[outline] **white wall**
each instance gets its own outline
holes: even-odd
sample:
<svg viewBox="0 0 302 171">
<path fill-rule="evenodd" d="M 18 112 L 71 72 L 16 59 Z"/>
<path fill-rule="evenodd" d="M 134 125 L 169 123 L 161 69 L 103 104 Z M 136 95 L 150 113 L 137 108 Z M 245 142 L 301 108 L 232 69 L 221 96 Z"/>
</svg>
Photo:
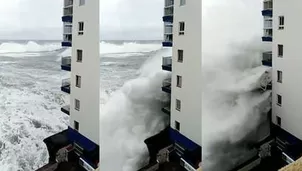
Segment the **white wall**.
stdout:
<svg viewBox="0 0 302 171">
<path fill-rule="evenodd" d="M 180 133 L 184 135 L 198 144 L 201 145 L 201 1 L 197 0 L 187 0 L 185 6 L 180 6 L 180 0 L 174 0 L 174 5 L 173 47 L 172 84 L 171 109 L 171 126 L 173 129 L 175 120 L 180 122 Z M 179 21 L 185 21 L 185 35 L 179 36 L 178 30 L 179 30 Z M 177 53 L 178 49 L 184 50 L 184 56 L 183 63 L 179 63 L 177 60 Z M 176 79 L 177 75 L 182 76 L 182 88 L 178 88 L 176 85 L 177 80 Z M 181 110 L 180 112 L 176 110 L 176 99 L 181 100 Z"/>
<path fill-rule="evenodd" d="M 99 110 L 100 74 L 99 42 L 99 0 L 86 0 L 85 5 L 83 6 L 79 6 L 79 0 L 74 0 L 73 29 L 72 56 L 71 83 L 71 103 L 70 126 L 74 128 L 74 120 L 78 121 L 80 125 L 79 128 L 79 132 L 97 144 L 99 144 Z M 83 49 L 83 59 L 82 63 L 76 62 L 76 55 L 77 49 Z M 83 20 L 84 24 L 84 35 L 78 36 L 78 22 Z M 81 88 L 77 88 L 75 85 L 75 79 L 76 75 L 81 75 Z M 80 111 L 75 110 L 74 106 L 74 100 L 75 98 L 80 100 Z"/>
<path fill-rule="evenodd" d="M 272 114 L 273 114 L 272 119 L 275 124 L 277 124 L 276 115 L 280 116 L 282 121 L 281 126 L 282 128 L 297 137 L 302 139 L 302 113 L 301 115 L 302 107 L 302 76 L 301 72 L 302 66 L 302 58 L 301 53 L 302 46 L 301 42 L 302 38 L 302 21 L 299 16 L 301 16 L 302 12 L 302 0 L 291 0 L 290 2 L 282 0 L 274 0 L 273 19 L 273 66 L 273 100 L 272 107 L 273 105 Z M 285 25 L 284 30 L 278 30 L 278 24 L 279 20 L 277 16 L 284 15 L 285 19 Z M 284 44 L 284 53 L 283 58 L 277 57 L 277 44 Z M 283 73 L 283 82 L 278 84 L 277 79 L 277 70 L 281 70 Z M 281 107 L 276 104 L 277 100 L 277 94 L 282 95 L 282 105 Z"/>
</svg>

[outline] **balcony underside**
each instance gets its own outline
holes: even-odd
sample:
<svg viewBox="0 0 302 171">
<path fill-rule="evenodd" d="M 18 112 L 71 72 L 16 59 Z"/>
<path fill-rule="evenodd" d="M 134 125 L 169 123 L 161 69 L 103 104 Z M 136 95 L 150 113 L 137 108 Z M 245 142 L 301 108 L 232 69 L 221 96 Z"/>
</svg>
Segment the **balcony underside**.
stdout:
<svg viewBox="0 0 302 171">
<path fill-rule="evenodd" d="M 72 21 L 73 17 L 71 16 L 63 16 L 62 18 L 62 22 L 68 22 L 72 23 Z"/>
<path fill-rule="evenodd" d="M 61 65 L 61 69 L 67 71 L 71 71 L 71 65 Z"/>
<path fill-rule="evenodd" d="M 72 45 L 72 43 L 70 42 L 62 42 L 61 45 L 63 47 L 71 47 Z"/>
<path fill-rule="evenodd" d="M 173 16 L 163 16 L 163 20 L 164 22 L 168 22 L 173 23 Z"/>
<path fill-rule="evenodd" d="M 162 42 L 162 46 L 165 47 L 172 47 L 173 45 L 173 43 L 171 42 Z"/>
<path fill-rule="evenodd" d="M 272 61 L 262 60 L 262 65 L 272 67 Z"/>
<path fill-rule="evenodd" d="M 61 87 L 61 91 L 65 92 L 66 93 L 70 94 L 70 85 L 66 85 L 68 86 L 63 86 Z"/>
<path fill-rule="evenodd" d="M 272 17 L 273 14 L 272 9 L 268 9 L 266 10 L 262 10 L 262 16 L 268 16 Z"/>
<path fill-rule="evenodd" d="M 172 65 L 162 65 L 162 70 L 171 71 L 172 71 Z"/>
<path fill-rule="evenodd" d="M 61 110 L 62 112 L 68 115 L 70 115 L 70 108 L 66 107 L 62 107 Z"/>
<path fill-rule="evenodd" d="M 263 36 L 262 39 L 262 41 L 267 42 L 272 42 L 272 37 L 267 36 Z"/>
<path fill-rule="evenodd" d="M 165 107 L 161 109 L 162 112 L 168 115 L 170 115 L 170 107 Z"/>
<path fill-rule="evenodd" d="M 162 88 L 162 92 L 163 91 L 167 93 L 171 94 L 171 85 L 167 86 L 163 86 Z"/>
</svg>

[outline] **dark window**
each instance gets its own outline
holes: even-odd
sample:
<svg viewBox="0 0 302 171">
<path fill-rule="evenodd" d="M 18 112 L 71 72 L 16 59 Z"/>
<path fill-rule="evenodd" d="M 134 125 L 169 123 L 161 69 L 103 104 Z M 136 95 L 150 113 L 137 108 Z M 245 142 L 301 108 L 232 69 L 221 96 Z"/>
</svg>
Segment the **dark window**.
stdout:
<svg viewBox="0 0 302 171">
<path fill-rule="evenodd" d="M 180 111 L 181 109 L 181 101 L 177 99 L 176 100 L 176 110 Z"/>
<path fill-rule="evenodd" d="M 183 55 L 183 50 L 178 50 L 178 62 L 183 62 L 183 57 L 184 53 Z"/>
<path fill-rule="evenodd" d="M 277 125 L 281 127 L 281 118 L 278 116 L 276 116 L 277 120 Z"/>
<path fill-rule="evenodd" d="M 85 5 L 85 0 L 79 0 L 79 6 Z"/>
<path fill-rule="evenodd" d="M 279 29 L 282 29 L 280 30 L 284 29 L 284 16 L 279 16 Z"/>
<path fill-rule="evenodd" d="M 82 62 L 83 52 L 82 50 L 77 50 L 77 62 Z"/>
<path fill-rule="evenodd" d="M 280 45 L 279 43 L 278 48 L 278 57 L 283 57 L 283 45 Z"/>
<path fill-rule="evenodd" d="M 178 131 L 180 131 L 180 123 L 177 121 L 175 121 L 175 129 Z"/>
<path fill-rule="evenodd" d="M 78 131 L 79 131 L 79 122 L 75 121 L 74 122 L 74 129 Z"/>
<path fill-rule="evenodd" d="M 84 33 L 84 22 L 79 22 L 78 34 L 81 35 L 85 34 Z"/>
<path fill-rule="evenodd" d="M 282 104 L 282 96 L 281 95 L 277 95 L 277 105 L 281 106 Z"/>
<path fill-rule="evenodd" d="M 277 82 L 282 83 L 282 71 L 277 71 Z"/>
<path fill-rule="evenodd" d="M 185 27 L 185 22 L 179 22 L 179 35 L 184 35 Z"/>
<path fill-rule="evenodd" d="M 177 87 L 181 88 L 182 86 L 182 76 L 177 75 Z"/>
<path fill-rule="evenodd" d="M 76 75 L 76 87 L 80 88 L 81 86 L 81 76 Z"/>
<path fill-rule="evenodd" d="M 79 111 L 80 109 L 80 101 L 77 99 L 75 99 L 75 110 Z"/>
</svg>

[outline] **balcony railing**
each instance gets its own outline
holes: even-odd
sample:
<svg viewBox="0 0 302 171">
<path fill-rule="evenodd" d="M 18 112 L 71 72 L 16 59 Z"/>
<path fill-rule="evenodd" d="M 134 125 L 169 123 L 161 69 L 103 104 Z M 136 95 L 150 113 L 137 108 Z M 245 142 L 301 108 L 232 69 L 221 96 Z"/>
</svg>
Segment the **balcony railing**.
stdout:
<svg viewBox="0 0 302 171">
<path fill-rule="evenodd" d="M 163 57 L 162 62 L 162 69 L 168 71 L 172 71 L 172 57 Z"/>
<path fill-rule="evenodd" d="M 73 5 L 73 0 L 64 0 L 64 5 L 65 9 L 67 7 L 69 7 Z"/>
<path fill-rule="evenodd" d="M 171 92 L 171 78 L 168 78 L 164 80 L 162 84 L 162 91 L 163 91 L 170 94 Z"/>
<path fill-rule="evenodd" d="M 163 112 L 169 115 L 170 115 L 171 112 L 170 111 L 171 109 L 170 102 L 166 102 L 162 104 L 162 110 L 161 108 L 162 112 Z"/>
<path fill-rule="evenodd" d="M 62 82 L 61 91 L 66 92 L 64 93 L 69 93 L 70 95 L 70 78 L 66 79 L 63 79 Z"/>
<path fill-rule="evenodd" d="M 165 34 L 164 37 L 163 46 L 166 47 L 172 47 L 173 45 L 173 34 Z"/>
<path fill-rule="evenodd" d="M 271 0 L 264 0 L 263 5 L 263 10 L 272 10 L 273 8 L 273 1 Z"/>
<path fill-rule="evenodd" d="M 62 70 L 71 71 L 71 56 L 67 56 L 69 57 L 62 57 L 61 66 L 61 68 Z"/>
<path fill-rule="evenodd" d="M 264 34 L 262 38 L 262 41 L 266 41 L 271 42 L 272 41 L 273 33 L 273 29 L 264 29 Z"/>
<path fill-rule="evenodd" d="M 168 7 L 164 9 L 164 16 L 173 16 L 174 10 L 173 6 L 169 7 Z"/>
<path fill-rule="evenodd" d="M 70 115 L 70 105 L 65 105 L 67 106 L 62 107 L 61 110 L 63 112 L 68 115 Z"/>
<path fill-rule="evenodd" d="M 72 34 L 72 25 L 64 25 L 63 33 L 66 34 Z"/>
<path fill-rule="evenodd" d="M 264 52 L 262 55 L 262 64 L 266 66 L 272 66 L 272 52 L 271 51 L 269 52 Z"/>
<path fill-rule="evenodd" d="M 173 34 L 173 25 L 165 25 L 164 30 L 164 34 Z"/>
<path fill-rule="evenodd" d="M 174 0 L 165 0 L 165 7 L 169 7 L 174 5 Z"/>
<path fill-rule="evenodd" d="M 67 7 L 69 8 L 64 8 L 63 12 L 63 16 L 72 16 L 73 14 L 73 7 Z"/>
<path fill-rule="evenodd" d="M 268 19 L 265 19 L 264 22 L 264 28 L 267 29 L 272 29 L 273 25 L 273 23 L 272 18 Z"/>
</svg>

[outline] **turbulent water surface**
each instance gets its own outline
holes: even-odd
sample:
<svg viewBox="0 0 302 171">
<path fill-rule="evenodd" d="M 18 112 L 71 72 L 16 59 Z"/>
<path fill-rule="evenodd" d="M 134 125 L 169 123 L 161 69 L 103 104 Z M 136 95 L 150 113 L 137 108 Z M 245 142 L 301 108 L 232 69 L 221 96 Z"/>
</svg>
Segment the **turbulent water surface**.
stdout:
<svg viewBox="0 0 302 171">
<path fill-rule="evenodd" d="M 68 124 L 68 117 L 59 110 L 61 106 L 69 103 L 69 96 L 59 91 L 62 79 L 70 77 L 68 72 L 60 70 L 60 59 L 62 55 L 70 55 L 70 50 L 60 48 L 60 42 L 32 41 L 2 41 L 0 45 L 0 171 L 31 171 L 46 163 L 48 159 L 47 151 L 43 142 L 44 138 L 66 128 Z M 165 124 L 162 115 L 158 114 L 159 111 L 151 108 L 159 105 L 163 98 L 160 88 L 161 81 L 168 75 L 160 69 L 162 56 L 171 53 L 161 49 L 160 42 L 100 42 L 101 64 L 100 68 L 101 78 L 101 90 L 100 99 L 101 107 L 102 129 L 111 133 L 103 135 L 102 143 L 106 143 L 108 138 L 108 147 L 111 143 L 113 149 L 104 150 L 103 152 L 115 157 L 118 162 L 113 166 L 116 168 L 110 168 L 110 159 L 102 158 L 105 170 L 130 170 L 139 166 L 144 162 L 139 157 L 147 154 L 142 140 L 163 128 Z M 117 136 L 121 133 L 125 136 Z"/>
</svg>

